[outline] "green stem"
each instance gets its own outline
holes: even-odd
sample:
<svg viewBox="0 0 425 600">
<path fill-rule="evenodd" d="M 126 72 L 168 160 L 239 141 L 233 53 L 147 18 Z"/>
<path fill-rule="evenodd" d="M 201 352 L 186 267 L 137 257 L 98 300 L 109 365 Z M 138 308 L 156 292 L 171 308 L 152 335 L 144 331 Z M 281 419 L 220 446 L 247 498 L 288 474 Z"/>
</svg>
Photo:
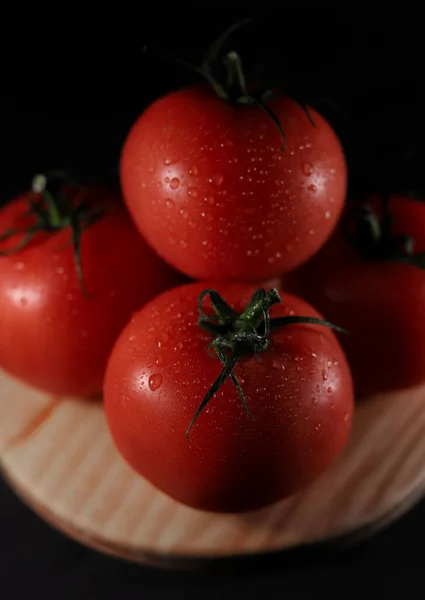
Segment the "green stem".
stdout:
<svg viewBox="0 0 425 600">
<path fill-rule="evenodd" d="M 245 78 L 242 66 L 242 62 L 238 53 L 233 51 L 227 54 L 224 61 L 227 68 L 227 87 L 226 87 L 229 98 L 237 100 L 238 98 L 247 96 L 249 95 L 247 91 Z"/>
</svg>

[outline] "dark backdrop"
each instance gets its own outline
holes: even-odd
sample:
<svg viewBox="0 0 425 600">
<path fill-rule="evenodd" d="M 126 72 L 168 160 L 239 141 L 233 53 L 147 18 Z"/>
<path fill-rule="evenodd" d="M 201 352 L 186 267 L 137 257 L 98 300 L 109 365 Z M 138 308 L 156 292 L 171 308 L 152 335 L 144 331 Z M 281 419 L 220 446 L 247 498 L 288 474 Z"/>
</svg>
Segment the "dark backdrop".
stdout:
<svg viewBox="0 0 425 600">
<path fill-rule="evenodd" d="M 233 21 L 249 15 L 245 3 L 215 3 L 181 3 L 173 7 L 148 7 L 139 2 L 141 13 L 121 11 L 118 4 L 108 13 L 103 9 L 90 23 L 86 11 L 63 5 L 44 14 L 38 5 L 32 17 L 25 7 L 25 18 L 3 18 L 1 42 L 0 135 L 1 182 L 0 202 L 28 186 L 33 173 L 59 167 L 69 167 L 82 178 L 116 181 L 120 147 L 133 120 L 158 95 L 196 80 L 190 72 L 142 53 L 143 44 L 156 45 L 187 60 L 199 62 L 206 44 Z M 423 113 L 423 57 L 420 14 L 398 7 L 397 12 L 381 11 L 375 15 L 352 3 L 341 3 L 339 7 L 279 4 L 279 8 L 268 5 L 259 13 L 259 22 L 238 34 L 235 41 L 249 65 L 256 57 L 271 60 L 265 74 L 274 76 L 292 90 L 303 95 L 325 113 L 341 137 L 348 158 L 351 191 L 382 189 L 406 190 L 425 195 L 425 121 Z M 62 537 L 38 519 L 18 501 L 4 483 L 0 481 L 0 597 L 22 598 L 32 591 L 42 592 L 45 598 L 104 598 L 108 597 L 190 598 L 201 594 L 207 598 L 274 596 L 297 592 L 313 594 L 322 588 L 346 594 L 369 592 L 376 586 L 382 594 L 400 582 L 409 589 L 410 598 L 422 597 L 421 580 L 424 558 L 421 533 L 425 525 L 424 503 L 387 530 L 356 549 L 335 553 L 301 553 L 241 568 L 226 568 L 226 572 L 200 575 L 163 573 L 125 564 L 96 554 Z"/>
</svg>

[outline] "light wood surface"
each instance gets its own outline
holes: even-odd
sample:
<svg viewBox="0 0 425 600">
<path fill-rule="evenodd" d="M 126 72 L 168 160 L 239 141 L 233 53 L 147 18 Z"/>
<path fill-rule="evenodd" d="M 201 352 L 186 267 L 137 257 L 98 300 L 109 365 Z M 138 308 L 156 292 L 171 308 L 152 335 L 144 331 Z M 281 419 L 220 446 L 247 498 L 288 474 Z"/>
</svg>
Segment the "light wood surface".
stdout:
<svg viewBox="0 0 425 600">
<path fill-rule="evenodd" d="M 70 398 L 53 399 L 18 383 L 0 372 L 0 465 L 6 478 L 21 497 L 44 518 L 72 537 L 95 548 L 135 561 L 170 565 L 189 565 L 197 560 L 264 553 L 349 535 L 360 536 L 374 528 L 382 526 L 405 510 L 425 493 L 425 387 L 362 401 L 358 404 L 350 444 L 339 460 L 307 490 L 267 509 L 242 515 L 217 515 L 192 510 L 174 502 L 135 474 L 118 455 L 108 433 L 100 401 L 88 401 Z"/>
</svg>

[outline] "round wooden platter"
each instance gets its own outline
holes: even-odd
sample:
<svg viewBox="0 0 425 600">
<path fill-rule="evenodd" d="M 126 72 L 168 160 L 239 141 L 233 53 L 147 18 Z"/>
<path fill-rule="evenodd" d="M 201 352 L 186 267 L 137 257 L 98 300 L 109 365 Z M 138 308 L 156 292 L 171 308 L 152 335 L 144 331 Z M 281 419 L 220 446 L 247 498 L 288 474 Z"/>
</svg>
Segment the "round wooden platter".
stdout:
<svg viewBox="0 0 425 600">
<path fill-rule="evenodd" d="M 53 398 L 24 386 L 0 372 L 0 465 L 6 478 L 17 492 L 37 513 L 70 536 L 92 547 L 137 562 L 145 562 L 168 566 L 190 567 L 210 560 L 261 554 L 329 540 L 358 536 L 381 526 L 408 508 L 425 493 L 425 387 L 365 400 L 358 404 L 350 444 L 338 461 L 307 490 L 269 508 L 242 515 L 218 515 L 193 510 L 180 505 L 155 489 L 131 470 L 117 453 L 108 432 L 100 401 L 88 401 L 72 398 Z"/>
</svg>

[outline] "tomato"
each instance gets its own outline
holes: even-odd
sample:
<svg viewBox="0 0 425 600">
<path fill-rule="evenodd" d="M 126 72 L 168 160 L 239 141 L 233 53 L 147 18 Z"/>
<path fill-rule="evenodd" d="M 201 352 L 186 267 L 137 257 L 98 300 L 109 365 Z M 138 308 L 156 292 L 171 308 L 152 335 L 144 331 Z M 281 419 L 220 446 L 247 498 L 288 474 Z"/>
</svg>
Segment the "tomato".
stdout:
<svg viewBox="0 0 425 600">
<path fill-rule="evenodd" d="M 352 381 L 346 360 L 333 332 L 322 325 L 293 323 L 273 330 L 265 346 L 242 355 L 233 370 L 245 395 L 246 411 L 234 382 L 227 378 L 193 423 L 201 402 L 224 367 L 208 350 L 209 343 L 217 339 L 197 324 L 197 303 L 200 293 L 209 286 L 198 282 L 181 286 L 160 295 L 135 314 L 115 344 L 107 368 L 104 387 L 105 412 L 111 433 L 119 451 L 135 470 L 160 490 L 182 503 L 198 509 L 219 512 L 240 512 L 259 508 L 279 500 L 308 485 L 328 467 L 346 444 L 350 429 L 353 409 Z M 214 287 L 238 314 L 242 312 L 256 289 L 255 285 L 221 282 Z M 282 293 L 282 302 L 271 307 L 271 318 L 299 315 L 320 318 L 319 314 L 302 299 Z M 211 304 L 206 302 L 205 309 L 211 315 Z M 191 423 L 190 438 L 185 437 Z"/>
<path fill-rule="evenodd" d="M 340 227 L 323 249 L 310 262 L 285 278 L 285 288 L 301 295 L 311 302 L 329 319 L 349 330 L 350 336 L 341 336 L 341 342 L 348 358 L 353 374 L 356 392 L 359 396 L 411 387 L 425 382 L 425 271 L 419 266 L 391 258 L 384 244 L 379 260 L 363 255 L 356 246 L 347 242 Z M 391 239 L 404 234 L 412 237 L 414 253 L 425 252 L 425 203 L 401 196 L 394 196 L 389 199 L 388 209 L 392 219 Z M 378 200 L 375 196 L 369 202 L 380 221 L 384 217 Z M 404 259 L 410 260 L 405 252 Z"/>
<path fill-rule="evenodd" d="M 0 257 L 0 366 L 14 376 L 33 386 L 54 394 L 93 395 L 100 392 L 107 359 L 114 342 L 134 311 L 159 292 L 176 283 L 179 279 L 171 270 L 143 241 L 134 226 L 118 194 L 100 186 L 86 186 L 82 191 L 88 210 L 101 208 L 103 213 L 81 233 L 81 265 L 84 287 L 78 277 L 70 227 L 48 231 L 38 231 L 27 245 L 15 253 Z M 34 195 L 29 192 L 14 199 L 0 210 L 0 254 L 13 250 L 23 242 L 25 234 L 4 235 L 12 227 L 27 230 L 37 223 L 36 215 L 28 213 L 29 200 L 34 200 Z"/>
<path fill-rule="evenodd" d="M 340 142 L 328 122 L 311 108 L 312 126 L 301 106 L 278 92 L 267 105 L 279 120 L 287 140 L 287 148 L 282 151 L 282 138 L 276 123 L 260 107 L 234 105 L 217 97 L 209 86 L 200 85 L 172 93 L 153 103 L 135 122 L 126 139 L 121 156 L 121 180 L 124 198 L 138 228 L 155 250 L 174 267 L 193 278 L 230 280 L 263 281 L 295 268 L 316 253 L 333 231 L 342 210 L 346 191 L 346 165 Z"/>
</svg>

